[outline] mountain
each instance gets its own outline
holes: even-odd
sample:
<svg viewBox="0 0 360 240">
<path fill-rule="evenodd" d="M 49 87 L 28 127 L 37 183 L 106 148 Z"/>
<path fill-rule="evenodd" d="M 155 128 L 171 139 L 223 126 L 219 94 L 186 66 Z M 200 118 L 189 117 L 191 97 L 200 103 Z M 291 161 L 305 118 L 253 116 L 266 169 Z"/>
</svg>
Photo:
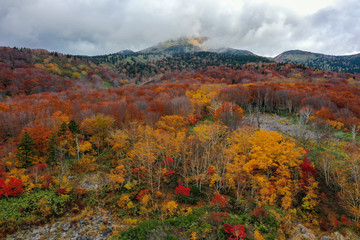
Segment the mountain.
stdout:
<svg viewBox="0 0 360 240">
<path fill-rule="evenodd" d="M 273 59 L 277 62 L 290 62 L 299 64 L 303 64 L 313 68 L 316 68 L 324 70 L 329 70 L 339 72 L 360 73 L 360 54 L 340 56 L 327 55 L 323 54 L 309 52 L 298 50 L 292 50 L 288 51 L 282 53 Z"/>
<path fill-rule="evenodd" d="M 208 39 L 206 38 L 181 38 L 177 40 L 170 40 L 145 49 L 138 52 L 138 53 L 149 54 L 161 54 L 172 55 L 176 55 L 193 52 L 200 52 L 204 50 L 201 45 Z"/>
<path fill-rule="evenodd" d="M 235 55 L 240 55 L 244 56 L 249 55 L 255 56 L 255 54 L 251 52 L 246 50 L 242 50 L 230 48 L 219 48 L 221 49 L 210 50 L 210 52 L 220 53 L 224 54 Z"/>
<path fill-rule="evenodd" d="M 182 38 L 175 40 L 170 40 L 159 44 L 152 47 L 147 48 L 136 53 L 147 54 L 156 54 L 173 55 L 171 56 L 178 55 L 188 53 L 207 52 L 220 53 L 232 55 L 256 55 L 251 52 L 246 50 L 242 50 L 230 48 L 226 48 L 212 49 L 207 48 L 204 44 L 208 39 L 205 37 L 201 37 L 197 38 Z"/>
<path fill-rule="evenodd" d="M 135 52 L 131 50 L 122 50 L 120 51 L 114 54 L 128 55 L 136 53 Z"/>
</svg>

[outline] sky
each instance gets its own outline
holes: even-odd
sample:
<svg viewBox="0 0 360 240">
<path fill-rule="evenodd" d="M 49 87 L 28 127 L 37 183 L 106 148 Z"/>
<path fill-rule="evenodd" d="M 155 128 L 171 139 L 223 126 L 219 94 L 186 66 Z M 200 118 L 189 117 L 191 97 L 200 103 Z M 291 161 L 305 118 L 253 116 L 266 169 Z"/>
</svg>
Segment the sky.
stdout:
<svg viewBox="0 0 360 240">
<path fill-rule="evenodd" d="M 112 53 L 127 49 L 137 51 L 167 40 L 183 37 L 206 37 L 210 39 L 205 43 L 210 48 L 230 47 L 252 51 L 256 54 L 266 56 L 275 56 L 286 50 L 298 49 L 326 54 L 339 55 L 360 53 L 360 0 L 354 0 L 0 0 L 0 46 L 40 48 L 63 53 L 87 55 L 96 55 Z"/>
</svg>

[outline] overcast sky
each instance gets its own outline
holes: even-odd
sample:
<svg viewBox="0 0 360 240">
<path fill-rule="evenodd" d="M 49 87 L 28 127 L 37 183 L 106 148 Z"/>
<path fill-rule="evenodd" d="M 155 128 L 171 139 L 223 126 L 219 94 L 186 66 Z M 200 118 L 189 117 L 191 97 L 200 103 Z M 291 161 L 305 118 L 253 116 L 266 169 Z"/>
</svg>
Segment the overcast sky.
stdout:
<svg viewBox="0 0 360 240">
<path fill-rule="evenodd" d="M 240 49 L 249 50 L 259 55 L 274 56 L 286 50 L 298 49 L 336 55 L 356 53 L 360 52 L 360 0 L 355 0 L 0 0 L 0 46 L 39 48 L 65 53 L 91 55 L 113 53 L 125 49 L 140 50 L 164 41 L 181 37 L 204 36 L 209 38 L 207 44 L 212 47 L 231 47 Z"/>
</svg>

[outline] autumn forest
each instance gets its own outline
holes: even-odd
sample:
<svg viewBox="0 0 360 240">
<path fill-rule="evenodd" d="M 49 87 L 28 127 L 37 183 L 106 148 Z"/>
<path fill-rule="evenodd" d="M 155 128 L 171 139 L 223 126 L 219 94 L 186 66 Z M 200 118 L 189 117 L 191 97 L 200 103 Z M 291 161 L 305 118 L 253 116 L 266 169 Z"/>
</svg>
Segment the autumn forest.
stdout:
<svg viewBox="0 0 360 240">
<path fill-rule="evenodd" d="M 59 220 L 72 222 L 73 226 L 83 219 L 105 213 L 116 224 L 106 236 L 111 239 L 309 239 L 300 237 L 306 229 L 318 238 L 340 234 L 348 237 L 360 235 L 360 74 L 328 71 L 291 63 L 277 63 L 268 58 L 205 52 L 180 54 L 172 56 L 161 54 L 118 54 L 92 57 L 67 55 L 42 50 L 1 47 L 0 52 L 0 236 L 4 238 L 20 230 L 52 223 Z M 107 219 L 93 235 L 107 231 Z"/>
</svg>

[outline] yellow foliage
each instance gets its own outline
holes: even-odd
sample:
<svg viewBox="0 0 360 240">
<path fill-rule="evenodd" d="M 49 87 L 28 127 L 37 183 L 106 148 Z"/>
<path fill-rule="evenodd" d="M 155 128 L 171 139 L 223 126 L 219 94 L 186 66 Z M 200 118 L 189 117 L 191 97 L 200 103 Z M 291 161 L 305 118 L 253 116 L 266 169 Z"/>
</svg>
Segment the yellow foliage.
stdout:
<svg viewBox="0 0 360 240">
<path fill-rule="evenodd" d="M 174 132 L 182 131 L 188 124 L 187 120 L 185 117 L 177 115 L 166 115 L 168 116 L 164 116 L 159 120 L 157 124 L 157 128 L 159 128 L 163 129 L 167 131 Z"/>
<path fill-rule="evenodd" d="M 173 216 L 177 214 L 178 212 L 178 204 L 174 201 L 170 201 L 168 202 L 167 202 L 163 205 L 162 210 L 165 215 L 169 216 Z"/>
<path fill-rule="evenodd" d="M 200 86 L 198 90 L 194 91 L 186 91 L 186 95 L 190 100 L 192 104 L 193 108 L 193 112 L 196 114 L 200 114 L 206 107 L 210 109 L 211 102 L 216 98 L 220 91 L 221 87 L 221 85 L 209 84 L 205 84 Z M 217 106 L 208 110 L 216 111 L 215 110 Z"/>
<path fill-rule="evenodd" d="M 120 198 L 117 202 L 117 205 L 121 208 L 123 208 L 131 201 L 130 198 L 129 194 L 122 194 Z"/>
<path fill-rule="evenodd" d="M 48 63 L 44 66 L 46 67 L 45 70 L 50 73 L 54 73 L 60 75 L 61 73 L 61 71 L 56 63 Z"/>
<path fill-rule="evenodd" d="M 265 240 L 265 239 L 258 230 L 255 230 L 254 235 L 255 240 Z"/>
<path fill-rule="evenodd" d="M 45 66 L 42 64 L 37 63 L 33 65 L 34 67 L 40 69 L 45 70 Z"/>
<path fill-rule="evenodd" d="M 111 133 L 109 138 L 109 142 L 112 147 L 112 150 L 116 152 L 119 156 L 120 155 L 128 149 L 130 145 L 129 138 L 125 132 L 119 129 L 119 130 L 116 131 Z"/>
<path fill-rule="evenodd" d="M 97 170 L 98 168 L 98 166 L 94 163 L 96 162 L 96 158 L 93 156 L 86 154 L 81 157 L 81 159 L 73 163 L 73 167 L 76 172 L 81 173 L 91 172 Z"/>
<path fill-rule="evenodd" d="M 128 202 L 126 206 L 127 206 L 127 209 L 131 209 L 135 207 L 136 206 L 132 203 L 134 202 L 129 201 L 131 202 Z"/>
<path fill-rule="evenodd" d="M 188 215 L 193 213 L 193 209 L 190 207 L 183 207 L 181 208 L 180 209 L 180 214 L 183 215 L 187 216 Z"/>
<path fill-rule="evenodd" d="M 10 180 L 11 177 L 13 177 L 17 179 L 21 179 L 24 185 L 24 189 L 26 193 L 30 193 L 32 190 L 32 189 L 36 187 L 30 176 L 26 174 L 27 169 L 22 168 L 16 169 L 18 168 L 14 168 L 10 170 L 10 171 L 7 175 L 7 181 Z"/>
<path fill-rule="evenodd" d="M 197 232 L 192 232 L 191 235 L 191 240 L 196 240 L 197 238 Z"/>
<path fill-rule="evenodd" d="M 232 188 L 237 190 L 238 198 L 247 184 L 251 184 L 251 186 L 258 194 L 261 204 L 268 204 L 273 205 L 278 203 L 285 209 L 291 208 L 294 197 L 298 189 L 298 181 L 295 174 L 299 171 L 299 166 L 301 162 L 300 158 L 304 151 L 302 148 L 297 147 L 292 139 L 287 139 L 279 133 L 261 130 L 255 132 L 249 129 L 240 129 L 234 133 L 231 139 L 232 147 L 225 152 L 231 160 L 227 166 L 227 176 L 229 183 Z"/>
<path fill-rule="evenodd" d="M 79 146 L 79 152 L 80 152 L 84 153 L 92 150 L 92 146 L 90 142 L 88 141 L 84 141 L 80 143 Z"/>
<path fill-rule="evenodd" d="M 120 165 L 113 169 L 111 170 L 109 176 L 109 180 L 111 184 L 110 189 L 110 190 L 114 190 L 121 189 L 123 184 L 125 180 L 124 178 L 126 175 L 126 170 L 124 166 L 125 165 Z"/>
<path fill-rule="evenodd" d="M 67 176 L 63 176 L 63 177 L 59 179 L 57 178 L 54 179 L 54 184 L 63 188 L 70 188 L 70 184 L 67 178 Z"/>
<path fill-rule="evenodd" d="M 37 210 L 41 215 L 41 216 L 45 217 L 50 215 L 51 213 L 51 208 L 48 200 L 46 199 L 40 199 L 37 205 L 38 205 L 38 209 Z"/>
<path fill-rule="evenodd" d="M 198 139 L 202 142 L 212 141 L 216 141 L 219 138 L 224 136 L 227 130 L 227 127 L 221 124 L 217 123 L 213 123 L 209 121 L 204 121 L 203 123 L 199 124 L 196 125 L 193 130 L 194 131 L 194 135 L 198 137 Z"/>
<path fill-rule="evenodd" d="M 139 221 L 135 219 L 129 218 L 124 218 L 123 221 L 124 224 L 129 226 L 136 225 L 140 222 Z"/>
<path fill-rule="evenodd" d="M 100 230 L 99 228 L 100 232 L 101 232 L 105 230 L 106 230 L 107 227 L 103 224 L 100 226 Z"/>
<path fill-rule="evenodd" d="M 147 194 L 143 196 L 140 202 L 140 204 L 144 206 L 148 206 L 148 205 L 152 199 L 151 200 L 151 195 L 149 194 Z"/>
<path fill-rule="evenodd" d="M 333 120 L 328 120 L 328 122 L 332 127 L 333 128 L 339 130 L 340 130 L 344 127 L 344 123 Z"/>
<path fill-rule="evenodd" d="M 137 186 L 138 182 L 135 180 L 131 181 L 133 182 L 128 182 L 123 186 L 128 190 L 132 190 L 133 188 Z"/>
</svg>

